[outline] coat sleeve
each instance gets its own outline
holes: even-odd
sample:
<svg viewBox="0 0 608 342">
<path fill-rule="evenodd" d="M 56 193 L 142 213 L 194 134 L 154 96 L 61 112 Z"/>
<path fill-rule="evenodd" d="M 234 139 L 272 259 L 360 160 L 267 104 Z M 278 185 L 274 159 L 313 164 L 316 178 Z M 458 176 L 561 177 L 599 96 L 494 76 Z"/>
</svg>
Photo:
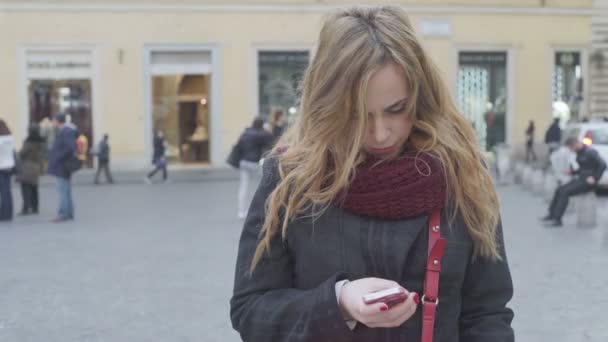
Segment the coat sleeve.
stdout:
<svg viewBox="0 0 608 342">
<path fill-rule="evenodd" d="M 596 166 L 594 172 L 594 177 L 596 181 L 599 181 L 601 178 L 606 169 L 606 163 L 596 150 L 592 150 L 591 153 L 592 153 L 592 157 L 595 161 Z"/>
<path fill-rule="evenodd" d="M 506 306 L 513 294 L 513 286 L 504 247 L 504 240 L 502 232 L 502 224 L 499 223 L 498 228 L 499 246 L 502 260 L 496 261 L 481 257 L 477 257 L 469 264 L 463 289 L 462 306 L 460 321 L 460 340 L 470 342 L 514 342 L 514 333 L 511 327 L 511 322 L 514 316 L 513 311 Z"/>
<path fill-rule="evenodd" d="M 252 202 L 239 244 L 233 297 L 230 302 L 230 311 L 233 328 L 239 332 L 245 342 L 254 341 L 267 342 L 278 341 L 287 342 L 310 341 L 351 341 L 352 334 L 345 322 L 338 307 L 335 288 L 336 282 L 345 278 L 344 274 L 336 274 L 314 288 L 308 289 L 295 288 L 293 280 L 293 260 L 280 236 L 273 239 L 269 253 L 265 255 L 252 274 L 247 273 L 257 245 L 265 213 L 265 201 L 278 182 L 277 157 L 271 157 L 264 164 L 264 175 Z"/>
<path fill-rule="evenodd" d="M 18 156 L 20 160 L 24 160 L 27 159 L 28 155 L 32 149 L 31 145 L 30 144 L 26 142 L 27 143 L 24 143 L 21 150 L 19 151 Z"/>
</svg>

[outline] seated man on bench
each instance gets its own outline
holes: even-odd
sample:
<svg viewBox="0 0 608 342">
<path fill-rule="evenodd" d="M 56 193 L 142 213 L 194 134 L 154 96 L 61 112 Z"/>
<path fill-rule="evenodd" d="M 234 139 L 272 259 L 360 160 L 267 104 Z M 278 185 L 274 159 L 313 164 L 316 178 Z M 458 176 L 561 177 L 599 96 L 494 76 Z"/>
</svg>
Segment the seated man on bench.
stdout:
<svg viewBox="0 0 608 342">
<path fill-rule="evenodd" d="M 556 191 L 551 202 L 548 215 L 542 218 L 550 227 L 562 227 L 562 217 L 568 205 L 569 199 L 572 196 L 578 195 L 592 191 L 594 191 L 598 182 L 606 168 L 606 162 L 601 158 L 596 150 L 583 144 L 577 137 L 570 137 L 566 139 L 565 144 L 570 150 L 576 153 L 576 160 L 580 169 L 570 171 L 574 177 L 571 181 L 559 187 Z"/>
</svg>

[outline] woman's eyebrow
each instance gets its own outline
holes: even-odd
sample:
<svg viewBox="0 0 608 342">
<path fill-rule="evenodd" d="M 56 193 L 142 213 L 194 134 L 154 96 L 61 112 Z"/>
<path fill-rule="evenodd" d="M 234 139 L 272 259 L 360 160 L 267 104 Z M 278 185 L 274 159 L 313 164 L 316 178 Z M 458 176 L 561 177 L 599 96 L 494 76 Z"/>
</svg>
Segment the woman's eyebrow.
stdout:
<svg viewBox="0 0 608 342">
<path fill-rule="evenodd" d="M 395 109 L 400 105 L 404 104 L 408 99 L 409 98 L 405 97 L 395 102 L 384 109 L 386 111 L 393 109 Z"/>
</svg>

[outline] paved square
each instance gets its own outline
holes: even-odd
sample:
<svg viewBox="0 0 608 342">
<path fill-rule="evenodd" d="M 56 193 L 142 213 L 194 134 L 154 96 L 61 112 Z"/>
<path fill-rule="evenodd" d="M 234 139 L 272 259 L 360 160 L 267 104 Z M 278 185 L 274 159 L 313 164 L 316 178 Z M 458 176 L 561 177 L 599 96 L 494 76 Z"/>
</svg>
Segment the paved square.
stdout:
<svg viewBox="0 0 608 342">
<path fill-rule="evenodd" d="M 37 217 L 18 218 L 13 222 L 0 224 L 0 342 L 129 341 L 210 341 L 227 342 L 240 340 L 230 327 L 228 302 L 232 288 L 234 264 L 241 224 L 236 217 L 235 203 L 237 182 L 232 180 L 151 185 L 79 186 L 75 188 L 76 222 L 58 225 L 51 224 L 56 202 L 54 188 L 49 186 L 42 187 L 42 214 Z M 573 227 L 573 217 L 566 217 L 566 227 L 556 230 L 542 228 L 537 219 L 546 211 L 543 201 L 515 186 L 499 187 L 509 258 L 517 291 L 511 305 L 516 311 L 515 327 L 518 341 L 591 342 L 608 341 L 606 313 L 608 309 L 608 206 L 606 197 L 601 202 L 600 227 L 593 230 L 580 230 Z M 16 208 L 20 205 L 19 193 L 15 191 Z"/>
</svg>

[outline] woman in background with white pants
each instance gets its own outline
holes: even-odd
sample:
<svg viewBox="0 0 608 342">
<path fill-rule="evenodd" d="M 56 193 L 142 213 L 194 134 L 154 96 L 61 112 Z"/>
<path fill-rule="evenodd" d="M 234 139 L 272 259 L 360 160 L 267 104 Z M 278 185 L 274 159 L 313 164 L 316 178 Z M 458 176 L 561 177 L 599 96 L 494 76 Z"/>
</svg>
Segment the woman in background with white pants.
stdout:
<svg viewBox="0 0 608 342">
<path fill-rule="evenodd" d="M 240 182 L 238 196 L 238 217 L 243 220 L 246 217 L 249 206 L 248 195 L 249 185 L 254 177 L 259 174 L 259 164 L 264 152 L 270 148 L 274 140 L 274 136 L 264 129 L 264 120 L 258 117 L 253 122 L 252 126 L 246 129 L 240 138 L 238 143 L 241 154 L 241 159 L 239 163 L 240 175 Z"/>
<path fill-rule="evenodd" d="M 15 167 L 15 141 L 10 130 L 4 120 L 0 119 L 0 221 L 11 221 L 13 217 L 13 203 L 11 189 L 11 176 L 13 175 Z"/>
</svg>

